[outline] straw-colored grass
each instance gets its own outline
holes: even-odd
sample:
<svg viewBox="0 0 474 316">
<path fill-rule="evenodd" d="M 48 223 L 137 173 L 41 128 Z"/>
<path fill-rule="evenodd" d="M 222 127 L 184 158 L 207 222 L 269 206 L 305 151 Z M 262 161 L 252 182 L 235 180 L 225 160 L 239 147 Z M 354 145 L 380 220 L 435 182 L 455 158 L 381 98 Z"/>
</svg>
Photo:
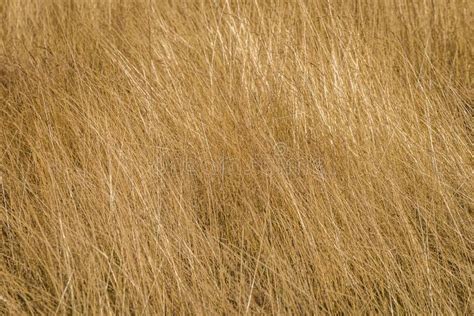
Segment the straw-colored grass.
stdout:
<svg viewBox="0 0 474 316">
<path fill-rule="evenodd" d="M 473 4 L 467 0 L 386 0 L 176 1 L 154 0 L 2 0 L 0 8 L 0 314 L 247 314 L 377 313 L 386 314 L 473 314 L 473 275 L 474 245 L 472 126 Z"/>
</svg>

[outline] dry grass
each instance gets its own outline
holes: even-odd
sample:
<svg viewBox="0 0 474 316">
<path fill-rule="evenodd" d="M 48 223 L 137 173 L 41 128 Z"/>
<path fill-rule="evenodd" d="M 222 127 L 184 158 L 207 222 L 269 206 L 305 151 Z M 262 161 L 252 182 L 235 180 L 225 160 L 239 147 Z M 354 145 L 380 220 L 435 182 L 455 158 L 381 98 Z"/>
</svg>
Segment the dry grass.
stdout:
<svg viewBox="0 0 474 316">
<path fill-rule="evenodd" d="M 465 0 L 243 1 L 87 0 L 2 0 L 0 10 L 0 313 L 89 314 L 221 314 L 400 313 L 473 314 L 474 216 L 473 212 L 472 105 L 472 2 Z"/>
</svg>

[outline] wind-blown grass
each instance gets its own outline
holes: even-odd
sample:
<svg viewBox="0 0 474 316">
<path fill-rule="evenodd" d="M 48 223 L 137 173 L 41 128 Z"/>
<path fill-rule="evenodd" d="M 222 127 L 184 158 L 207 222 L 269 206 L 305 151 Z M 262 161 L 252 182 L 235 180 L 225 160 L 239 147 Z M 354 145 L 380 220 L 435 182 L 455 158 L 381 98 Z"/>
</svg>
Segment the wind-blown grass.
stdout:
<svg viewBox="0 0 474 316">
<path fill-rule="evenodd" d="M 0 313 L 123 314 L 222 314 L 401 313 L 472 314 L 474 242 L 472 132 L 472 4 L 468 1 L 398 1 L 303 1 L 189 1 L 127 0 L 101 1 L 5 0 L 0 5 Z"/>
</svg>

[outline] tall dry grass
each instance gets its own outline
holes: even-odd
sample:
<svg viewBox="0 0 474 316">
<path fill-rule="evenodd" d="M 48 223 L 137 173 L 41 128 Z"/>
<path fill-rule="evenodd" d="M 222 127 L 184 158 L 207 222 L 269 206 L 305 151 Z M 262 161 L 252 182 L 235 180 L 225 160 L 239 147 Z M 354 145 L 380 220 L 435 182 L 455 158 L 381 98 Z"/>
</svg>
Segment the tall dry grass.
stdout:
<svg viewBox="0 0 474 316">
<path fill-rule="evenodd" d="M 248 313 L 303 314 L 317 313 L 472 314 L 474 242 L 472 128 L 473 4 L 467 0 L 247 1 L 83 0 L 2 0 L 0 4 L 0 314 L 244 314 Z"/>
</svg>

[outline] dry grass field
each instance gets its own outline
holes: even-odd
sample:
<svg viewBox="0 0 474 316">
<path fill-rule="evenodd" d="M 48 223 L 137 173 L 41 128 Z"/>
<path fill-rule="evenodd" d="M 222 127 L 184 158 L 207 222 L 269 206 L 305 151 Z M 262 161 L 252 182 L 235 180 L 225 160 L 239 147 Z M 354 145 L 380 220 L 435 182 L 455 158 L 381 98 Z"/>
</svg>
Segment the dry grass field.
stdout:
<svg viewBox="0 0 474 316">
<path fill-rule="evenodd" d="M 203 314 L 443 314 L 470 315 L 474 314 L 473 88 L 473 2 L 466 0 L 240 0 L 0 0 L 0 314 L 89 314 Z"/>
</svg>

